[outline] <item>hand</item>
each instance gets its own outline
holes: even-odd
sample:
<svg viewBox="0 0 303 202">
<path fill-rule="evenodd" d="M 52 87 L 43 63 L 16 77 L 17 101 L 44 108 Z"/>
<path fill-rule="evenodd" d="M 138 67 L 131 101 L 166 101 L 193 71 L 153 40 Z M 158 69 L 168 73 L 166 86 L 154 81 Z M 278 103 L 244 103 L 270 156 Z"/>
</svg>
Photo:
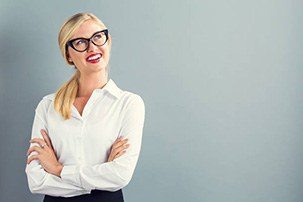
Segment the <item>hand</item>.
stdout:
<svg viewBox="0 0 303 202">
<path fill-rule="evenodd" d="M 117 158 L 123 155 L 126 151 L 125 148 L 126 150 L 129 146 L 129 144 L 126 144 L 128 140 L 129 139 L 126 139 L 122 140 L 122 137 L 119 137 L 114 143 L 111 148 L 111 151 L 108 159 L 108 163 L 110 161 L 112 161 Z"/>
<path fill-rule="evenodd" d="M 37 143 L 41 146 L 34 146 L 29 148 L 26 155 L 30 155 L 31 152 L 36 151 L 38 154 L 32 156 L 28 158 L 27 163 L 28 164 L 33 160 L 39 160 L 42 166 L 48 173 L 53 174 L 59 177 L 60 177 L 61 171 L 63 167 L 63 165 L 62 164 L 58 162 L 57 157 L 55 153 L 49 137 L 48 136 L 46 131 L 42 129 L 41 131 L 40 131 L 44 139 L 40 138 L 34 138 L 29 141 L 32 143 Z"/>
</svg>

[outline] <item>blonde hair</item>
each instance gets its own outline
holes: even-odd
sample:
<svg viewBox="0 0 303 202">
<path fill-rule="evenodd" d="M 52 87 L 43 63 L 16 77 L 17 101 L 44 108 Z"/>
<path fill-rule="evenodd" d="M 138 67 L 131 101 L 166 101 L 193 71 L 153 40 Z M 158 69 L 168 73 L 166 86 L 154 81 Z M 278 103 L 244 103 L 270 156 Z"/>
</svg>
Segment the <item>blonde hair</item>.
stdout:
<svg viewBox="0 0 303 202">
<path fill-rule="evenodd" d="M 71 108 L 75 99 L 77 95 L 80 75 L 80 71 L 75 67 L 76 71 L 72 78 L 60 87 L 57 91 L 55 95 L 54 106 L 55 110 L 61 114 L 65 120 L 70 119 L 71 115 Z M 66 44 L 68 41 L 76 31 L 85 21 L 89 20 L 93 20 L 97 23 L 104 27 L 106 27 L 101 20 L 92 13 L 77 13 L 66 20 L 62 26 L 59 32 L 58 39 L 59 47 L 64 58 L 68 65 L 74 65 L 74 63 L 68 60 L 68 52 Z M 108 77 L 108 64 L 105 70 Z M 110 46 L 111 41 L 110 36 L 108 40 Z"/>
</svg>

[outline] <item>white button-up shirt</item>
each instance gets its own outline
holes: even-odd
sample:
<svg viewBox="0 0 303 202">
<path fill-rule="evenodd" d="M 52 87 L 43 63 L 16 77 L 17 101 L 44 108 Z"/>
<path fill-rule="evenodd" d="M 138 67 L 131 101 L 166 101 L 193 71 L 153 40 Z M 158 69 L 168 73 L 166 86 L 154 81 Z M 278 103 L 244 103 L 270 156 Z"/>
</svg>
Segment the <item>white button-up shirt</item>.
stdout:
<svg viewBox="0 0 303 202">
<path fill-rule="evenodd" d="M 48 133 L 59 162 L 64 165 L 61 174 L 61 178 L 51 174 L 45 171 L 38 160 L 34 160 L 29 164 L 26 165 L 25 171 L 27 176 L 29 188 L 32 193 L 47 194 L 47 195 L 69 197 L 89 193 L 94 189 L 113 191 L 119 190 L 127 185 L 130 181 L 136 166 L 140 152 L 145 115 L 145 106 L 142 98 L 137 94 L 127 91 L 122 90 L 116 85 L 112 79 L 109 79 L 105 86 L 94 90 L 83 110 L 82 117 L 73 104 L 72 109 L 71 119 L 65 120 L 54 108 L 54 103 L 55 93 L 44 96 L 35 109 L 35 115 L 32 129 L 31 138 L 43 138 L 40 130 L 45 129 Z M 107 162 L 111 147 L 115 140 L 120 136 L 127 137 L 130 145 L 126 150 L 126 153 L 110 162 Z M 38 145 L 36 142 L 29 145 L 31 146 Z M 34 151 L 28 157 L 37 153 Z"/>
</svg>

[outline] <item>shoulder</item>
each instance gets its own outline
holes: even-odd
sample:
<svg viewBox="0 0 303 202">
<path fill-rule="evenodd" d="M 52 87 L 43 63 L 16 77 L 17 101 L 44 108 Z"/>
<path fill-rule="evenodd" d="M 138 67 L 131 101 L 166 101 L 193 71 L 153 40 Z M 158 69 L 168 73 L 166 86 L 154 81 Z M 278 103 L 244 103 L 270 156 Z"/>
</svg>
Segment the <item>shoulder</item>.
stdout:
<svg viewBox="0 0 303 202">
<path fill-rule="evenodd" d="M 139 117 L 144 117 L 145 115 L 145 104 L 143 98 L 138 94 L 128 91 L 123 91 L 120 100 L 122 104 L 122 113 L 126 116 L 124 117 L 134 116 L 140 119 Z"/>
<path fill-rule="evenodd" d="M 143 105 L 144 107 L 144 101 L 142 97 L 140 95 L 133 92 L 132 92 L 125 90 L 120 93 L 122 93 L 121 98 L 120 98 L 124 105 Z"/>
<path fill-rule="evenodd" d="M 50 93 L 52 94 L 48 94 L 43 97 L 42 100 L 45 100 L 46 102 L 53 101 L 55 98 L 55 93 Z"/>
<path fill-rule="evenodd" d="M 36 112 L 41 113 L 39 114 L 43 113 L 42 114 L 46 112 L 48 109 L 50 105 L 54 99 L 55 97 L 55 93 L 51 93 L 51 94 L 44 95 L 40 100 L 36 108 Z"/>
</svg>

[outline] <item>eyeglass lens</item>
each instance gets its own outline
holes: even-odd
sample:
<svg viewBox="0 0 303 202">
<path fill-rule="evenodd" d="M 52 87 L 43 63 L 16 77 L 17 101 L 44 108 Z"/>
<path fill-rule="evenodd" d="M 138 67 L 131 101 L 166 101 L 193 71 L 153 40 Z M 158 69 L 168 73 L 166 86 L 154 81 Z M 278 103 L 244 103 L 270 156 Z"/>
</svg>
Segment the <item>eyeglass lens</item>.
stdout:
<svg viewBox="0 0 303 202">
<path fill-rule="evenodd" d="M 106 40 L 107 40 L 106 36 L 104 32 L 99 32 L 101 33 L 96 33 L 91 39 L 94 44 L 98 46 L 103 46 L 101 45 L 105 44 Z M 79 50 L 77 51 L 82 51 L 86 50 L 89 44 L 89 40 L 85 39 L 80 39 L 73 41 L 73 43 L 72 43 L 75 49 Z"/>
</svg>

